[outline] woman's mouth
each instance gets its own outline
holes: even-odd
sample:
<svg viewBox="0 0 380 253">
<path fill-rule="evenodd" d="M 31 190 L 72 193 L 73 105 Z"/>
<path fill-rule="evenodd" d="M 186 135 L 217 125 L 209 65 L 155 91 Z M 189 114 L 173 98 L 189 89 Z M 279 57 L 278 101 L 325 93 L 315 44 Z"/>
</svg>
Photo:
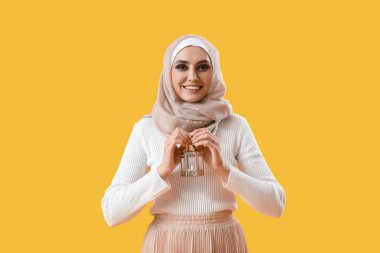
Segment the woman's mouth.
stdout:
<svg viewBox="0 0 380 253">
<path fill-rule="evenodd" d="M 187 92 L 194 93 L 198 92 L 202 87 L 203 86 L 193 86 L 189 85 L 191 86 L 183 86 L 183 87 Z"/>
</svg>

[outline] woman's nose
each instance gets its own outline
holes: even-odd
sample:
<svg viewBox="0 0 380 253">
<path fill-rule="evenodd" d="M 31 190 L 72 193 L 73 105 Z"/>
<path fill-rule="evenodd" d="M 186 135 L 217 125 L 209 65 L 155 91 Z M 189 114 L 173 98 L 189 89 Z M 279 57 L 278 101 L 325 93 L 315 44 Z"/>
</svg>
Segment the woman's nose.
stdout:
<svg viewBox="0 0 380 253">
<path fill-rule="evenodd" d="M 194 81 L 198 80 L 198 79 L 196 71 L 192 70 L 190 71 L 189 72 L 189 82 L 196 82 Z"/>
</svg>

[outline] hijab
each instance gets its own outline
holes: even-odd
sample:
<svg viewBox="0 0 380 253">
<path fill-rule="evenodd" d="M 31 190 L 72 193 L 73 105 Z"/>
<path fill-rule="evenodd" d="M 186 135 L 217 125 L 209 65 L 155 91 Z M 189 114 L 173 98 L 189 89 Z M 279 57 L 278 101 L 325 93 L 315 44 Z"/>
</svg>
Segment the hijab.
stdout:
<svg viewBox="0 0 380 253">
<path fill-rule="evenodd" d="M 223 99 L 226 89 L 220 67 L 219 54 L 218 49 L 214 46 L 206 39 L 198 35 L 192 34 L 188 34 L 180 37 L 173 41 L 166 50 L 163 62 L 163 68 L 160 75 L 157 98 L 155 102 L 151 113 L 143 116 L 142 118 L 153 118 L 154 123 L 157 128 L 164 136 L 170 136 L 177 126 L 185 130 L 189 133 L 198 128 L 207 128 L 211 133 L 215 135 L 217 131 L 219 122 L 232 114 L 232 107 L 228 100 Z M 204 49 L 210 58 L 212 64 L 213 76 L 208 94 L 203 98 L 196 102 L 186 102 L 179 97 L 174 90 L 171 78 L 171 71 L 173 60 L 180 50 L 190 45 L 200 47 Z"/>
</svg>

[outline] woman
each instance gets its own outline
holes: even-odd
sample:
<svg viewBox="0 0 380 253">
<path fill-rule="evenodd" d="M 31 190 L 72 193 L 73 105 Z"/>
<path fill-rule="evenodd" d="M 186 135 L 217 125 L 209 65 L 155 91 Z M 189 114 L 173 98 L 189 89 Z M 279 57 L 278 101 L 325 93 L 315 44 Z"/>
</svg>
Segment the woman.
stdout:
<svg viewBox="0 0 380 253">
<path fill-rule="evenodd" d="M 234 194 L 238 194 L 250 207 L 266 215 L 280 217 L 284 211 L 286 199 L 284 189 L 274 177 L 262 154 L 247 120 L 242 116 L 232 112 L 232 107 L 228 101 L 223 98 L 226 90 L 220 67 L 218 50 L 206 39 L 198 35 L 188 34 L 178 38 L 166 49 L 159 85 L 158 95 L 151 114 L 145 116 L 135 123 L 120 164 L 111 184 L 106 191 L 102 200 L 102 208 L 107 225 L 114 226 L 130 220 L 150 201 L 155 201 L 149 212 L 155 216 L 145 236 L 142 247 L 142 252 L 238 252 L 247 252 L 246 238 L 239 222 L 232 214 L 237 208 Z M 197 177 L 181 177 L 179 165 L 181 152 L 190 145 L 204 151 L 205 169 L 204 175 Z M 147 166 L 151 168 L 149 172 L 145 172 Z"/>
</svg>

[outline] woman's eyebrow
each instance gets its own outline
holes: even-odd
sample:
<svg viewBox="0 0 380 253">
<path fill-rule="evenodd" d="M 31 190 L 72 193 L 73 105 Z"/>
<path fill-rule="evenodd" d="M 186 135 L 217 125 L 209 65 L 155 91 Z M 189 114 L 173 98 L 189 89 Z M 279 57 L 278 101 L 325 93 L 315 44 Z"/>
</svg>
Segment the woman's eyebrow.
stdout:
<svg viewBox="0 0 380 253">
<path fill-rule="evenodd" d="M 189 64 L 190 62 L 183 60 L 178 60 L 177 59 L 176 64 L 178 63 L 182 63 Z M 211 63 L 207 60 L 201 60 L 197 62 L 198 63 L 196 64 L 205 62 L 209 63 Z"/>
</svg>

